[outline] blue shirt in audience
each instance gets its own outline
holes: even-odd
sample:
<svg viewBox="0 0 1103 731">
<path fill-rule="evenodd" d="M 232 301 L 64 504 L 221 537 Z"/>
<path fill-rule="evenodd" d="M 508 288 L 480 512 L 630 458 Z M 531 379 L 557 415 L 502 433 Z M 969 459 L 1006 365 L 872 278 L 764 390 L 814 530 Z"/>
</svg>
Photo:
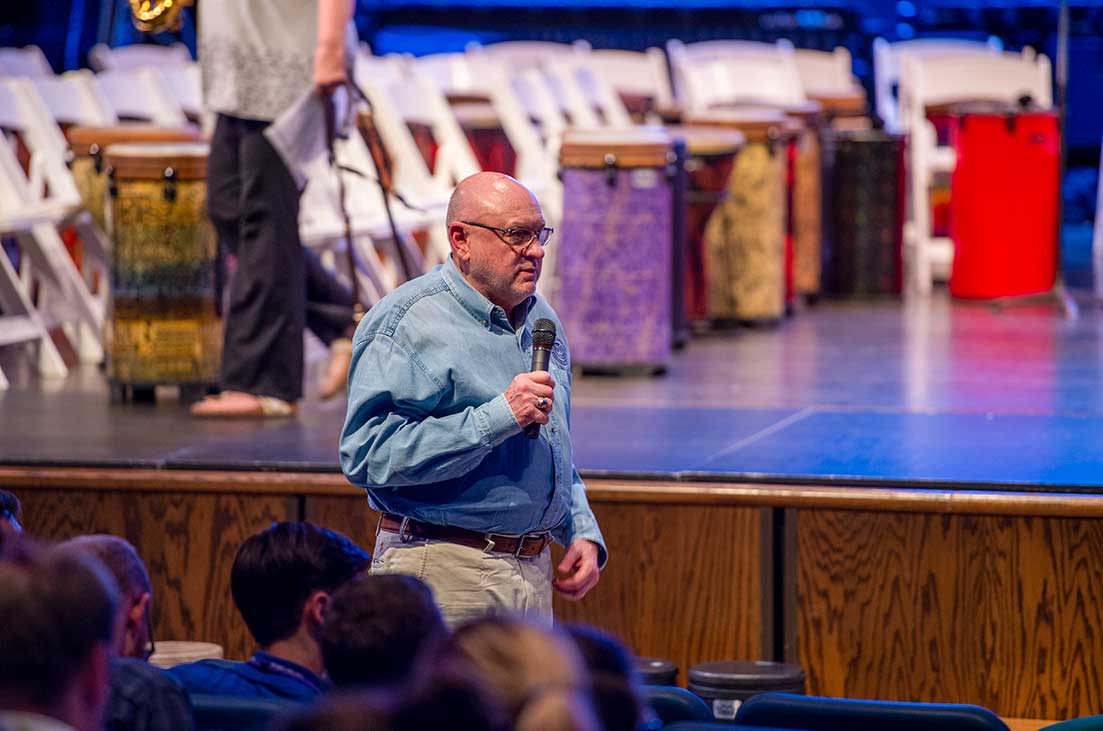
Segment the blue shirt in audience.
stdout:
<svg viewBox="0 0 1103 731">
<path fill-rule="evenodd" d="M 329 683 L 306 668 L 294 663 L 263 652 L 257 652 L 246 663 L 221 660 L 203 660 L 174 667 L 168 671 L 191 694 L 205 694 L 244 697 L 274 698 L 309 702 L 329 688 Z"/>
</svg>

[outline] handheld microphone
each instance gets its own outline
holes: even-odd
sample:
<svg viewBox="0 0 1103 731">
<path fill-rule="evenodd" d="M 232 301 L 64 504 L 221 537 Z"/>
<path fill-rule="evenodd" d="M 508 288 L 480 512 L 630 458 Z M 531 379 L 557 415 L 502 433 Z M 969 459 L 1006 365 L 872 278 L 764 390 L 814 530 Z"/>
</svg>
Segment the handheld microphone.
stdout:
<svg viewBox="0 0 1103 731">
<path fill-rule="evenodd" d="M 556 328 L 554 323 L 547 319 L 539 319 L 534 325 L 532 333 L 532 342 L 533 346 L 531 371 L 548 371 L 550 360 L 551 351 L 556 340 Z M 539 437 L 540 424 L 534 423 L 525 428 L 525 433 L 528 438 L 535 439 Z"/>
</svg>

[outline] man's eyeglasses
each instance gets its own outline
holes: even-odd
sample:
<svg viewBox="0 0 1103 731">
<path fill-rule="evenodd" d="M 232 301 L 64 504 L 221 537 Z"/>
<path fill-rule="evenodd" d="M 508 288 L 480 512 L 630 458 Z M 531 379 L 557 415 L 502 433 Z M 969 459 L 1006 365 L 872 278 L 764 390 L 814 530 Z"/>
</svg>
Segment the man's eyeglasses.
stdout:
<svg viewBox="0 0 1103 731">
<path fill-rule="evenodd" d="M 461 221 L 461 223 L 489 230 L 495 233 L 499 239 L 518 252 L 522 256 L 526 254 L 533 242 L 537 242 L 543 247 L 547 247 L 549 239 L 554 232 L 554 228 L 546 226 L 538 230 L 534 230 L 522 228 L 503 228 L 470 221 Z"/>
</svg>

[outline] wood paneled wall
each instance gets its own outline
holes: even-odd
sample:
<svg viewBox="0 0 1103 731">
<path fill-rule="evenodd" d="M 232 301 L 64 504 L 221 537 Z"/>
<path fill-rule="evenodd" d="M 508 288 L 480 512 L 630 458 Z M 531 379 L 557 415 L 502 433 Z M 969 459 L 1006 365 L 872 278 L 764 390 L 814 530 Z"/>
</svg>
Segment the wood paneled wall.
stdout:
<svg viewBox="0 0 1103 731">
<path fill-rule="evenodd" d="M 796 512 L 796 642 L 799 662 L 807 669 L 809 693 L 860 698 L 976 703 L 1005 716 L 1060 719 L 1099 713 L 1103 702 L 1103 519 L 945 515 L 819 510 L 800 510 Z"/>
<path fill-rule="evenodd" d="M 674 659 L 684 671 L 692 663 L 718 659 L 771 657 L 775 624 L 784 620 L 783 644 L 808 673 L 808 692 L 847 697 L 978 703 L 1006 716 L 1061 719 L 1100 712 L 1103 703 L 1103 502 L 1099 497 L 787 486 L 620 483 L 594 480 L 589 495 L 612 557 L 597 588 L 580 604 L 556 600 L 557 618 L 593 623 L 618 635 L 640 654 Z M 371 550 L 377 517 L 362 495 L 337 476 L 121 471 L 108 478 L 91 469 L 51 475 L 0 467 L 0 482 L 24 500 L 26 528 L 40 537 L 62 539 L 89 532 L 109 532 L 132 540 L 146 561 L 154 583 L 157 637 L 222 643 L 231 658 L 245 658 L 252 646 L 229 595 L 229 568 L 242 540 L 277 520 L 309 519 L 341 532 Z M 772 518 L 784 509 L 787 540 L 779 553 L 772 546 Z M 784 564 L 784 603 L 774 606 L 774 559 Z"/>
<path fill-rule="evenodd" d="M 154 592 L 154 632 L 157 639 L 182 639 L 216 642 L 224 647 L 227 658 L 240 659 L 248 657 L 254 647 L 246 628 L 234 607 L 230 593 L 230 568 L 240 542 L 276 521 L 298 519 L 298 499 L 291 495 L 207 494 L 160 492 L 75 491 L 52 489 L 18 490 L 23 505 L 26 531 L 40 538 L 62 540 L 87 533 L 108 533 L 126 538 L 133 543 L 148 567 Z"/>
</svg>

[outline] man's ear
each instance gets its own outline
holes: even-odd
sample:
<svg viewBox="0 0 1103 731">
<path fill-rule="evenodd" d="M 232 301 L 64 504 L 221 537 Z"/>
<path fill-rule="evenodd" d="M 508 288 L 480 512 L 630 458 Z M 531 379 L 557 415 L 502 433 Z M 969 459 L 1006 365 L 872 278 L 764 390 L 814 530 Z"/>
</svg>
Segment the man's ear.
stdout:
<svg viewBox="0 0 1103 731">
<path fill-rule="evenodd" d="M 454 223 L 448 227 L 448 237 L 451 248 L 457 260 L 457 264 L 461 265 L 467 262 L 470 258 L 470 243 L 466 235 L 466 230 L 462 224 Z"/>
<path fill-rule="evenodd" d="M 327 592 L 321 591 L 315 591 L 308 598 L 304 606 L 303 615 L 303 620 L 314 632 L 320 629 L 324 620 L 325 611 L 328 606 L 330 596 Z"/>
<path fill-rule="evenodd" d="M 148 623 L 146 615 L 150 610 L 151 592 L 143 592 L 133 603 L 127 613 L 124 629 L 125 637 L 123 644 L 123 653 L 128 656 L 139 656 L 142 644 L 149 639 L 142 636 Z"/>
</svg>

